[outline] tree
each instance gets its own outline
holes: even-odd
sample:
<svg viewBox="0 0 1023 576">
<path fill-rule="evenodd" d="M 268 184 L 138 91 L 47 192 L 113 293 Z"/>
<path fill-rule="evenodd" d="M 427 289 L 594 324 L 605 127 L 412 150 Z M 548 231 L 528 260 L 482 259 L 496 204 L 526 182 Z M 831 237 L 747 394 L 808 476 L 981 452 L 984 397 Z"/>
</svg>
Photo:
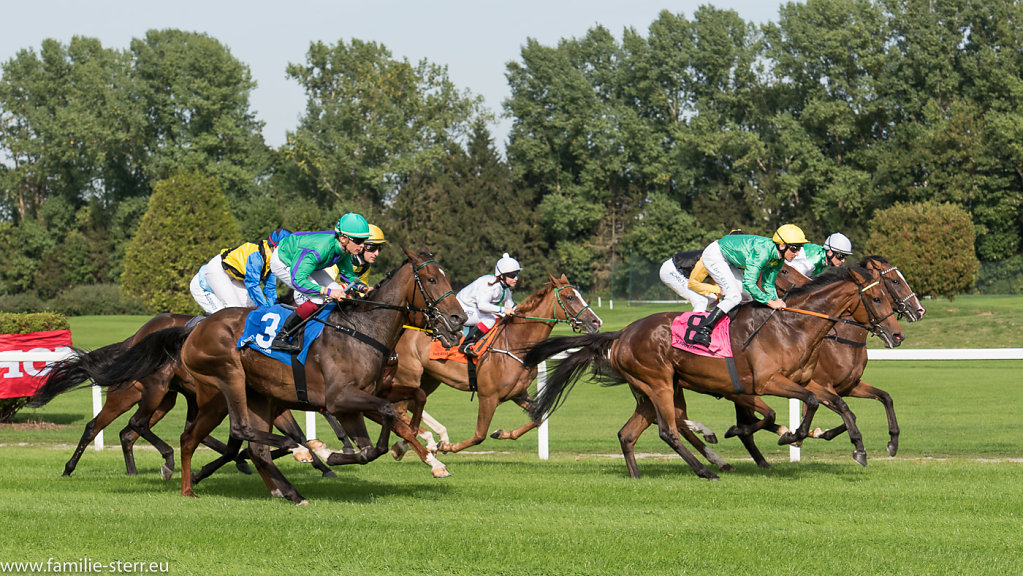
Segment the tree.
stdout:
<svg viewBox="0 0 1023 576">
<path fill-rule="evenodd" d="M 898 266 L 917 293 L 953 298 L 958 294 L 970 291 L 975 282 L 980 265 L 975 253 L 975 229 L 968 212 L 956 204 L 931 202 L 899 203 L 889 208 L 877 211 L 870 222 L 870 235 L 866 247 L 867 252 L 882 255 Z"/>
<path fill-rule="evenodd" d="M 198 309 L 189 292 L 188 284 L 200 267 L 219 251 L 237 245 L 241 239 L 237 224 L 232 215 L 226 199 L 214 178 L 195 172 L 178 174 L 156 183 L 146 211 L 136 233 L 125 249 L 125 268 L 122 280 L 122 292 L 140 297 L 153 311 L 182 313 Z"/>
<path fill-rule="evenodd" d="M 292 186 L 304 191 L 322 205 L 337 201 L 349 207 L 355 199 L 381 208 L 402 193 L 412 174 L 428 172 L 447 155 L 450 143 L 465 139 L 471 119 L 483 114 L 481 97 L 459 92 L 447 76 L 446 68 L 423 61 L 414 65 L 403 59 L 397 61 L 383 45 L 354 39 L 350 45 L 341 40 L 335 45 L 314 42 L 308 50 L 305 64 L 288 64 L 287 75 L 300 83 L 307 95 L 306 112 L 282 149 L 285 161 L 292 168 L 296 181 Z"/>
</svg>

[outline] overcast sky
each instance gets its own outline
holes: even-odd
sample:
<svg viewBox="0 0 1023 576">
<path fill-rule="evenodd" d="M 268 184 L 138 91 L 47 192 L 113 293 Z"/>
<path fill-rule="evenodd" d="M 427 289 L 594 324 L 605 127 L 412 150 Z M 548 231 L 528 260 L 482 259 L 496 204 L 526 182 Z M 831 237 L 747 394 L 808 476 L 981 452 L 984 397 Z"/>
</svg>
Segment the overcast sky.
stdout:
<svg viewBox="0 0 1023 576">
<path fill-rule="evenodd" d="M 519 60 L 521 47 L 529 37 L 551 46 L 562 38 L 580 37 L 597 24 L 605 26 L 620 40 L 624 29 L 630 26 L 645 35 L 649 25 L 663 9 L 690 17 L 698 6 L 709 2 L 692 0 L 517 0 L 513 1 L 459 0 L 272 1 L 175 0 L 159 3 L 142 0 L 24 0 L 6 3 L 2 12 L 5 24 L 0 32 L 0 61 L 6 62 L 23 49 L 38 49 L 45 38 L 54 38 L 66 44 L 76 35 L 99 38 L 106 48 L 127 49 L 132 38 L 142 38 L 147 30 L 170 28 L 207 33 L 228 47 L 236 58 L 248 65 L 257 84 L 250 100 L 258 118 L 265 122 L 264 137 L 275 148 L 285 141 L 286 131 L 294 129 L 306 103 L 298 83 L 284 76 L 288 63 L 304 63 L 307 49 L 314 40 L 332 44 L 357 38 L 384 44 L 396 58 L 408 58 L 413 64 L 423 59 L 448 67 L 449 78 L 460 88 L 484 96 L 487 106 L 500 117 L 502 101 L 510 95 L 504 75 L 506 62 Z M 735 10 L 746 20 L 760 23 L 777 19 L 780 0 L 714 0 L 713 6 Z M 494 136 L 501 150 L 511 122 L 500 118 Z"/>
</svg>

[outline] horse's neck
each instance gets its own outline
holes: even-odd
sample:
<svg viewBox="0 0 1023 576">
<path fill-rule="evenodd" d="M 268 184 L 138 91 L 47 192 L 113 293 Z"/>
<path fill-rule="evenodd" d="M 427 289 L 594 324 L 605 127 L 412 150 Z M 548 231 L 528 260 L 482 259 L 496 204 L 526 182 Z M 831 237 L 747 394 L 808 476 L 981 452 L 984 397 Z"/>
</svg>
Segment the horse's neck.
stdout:
<svg viewBox="0 0 1023 576">
<path fill-rule="evenodd" d="M 406 311 L 375 306 L 368 302 L 358 304 L 351 309 L 344 312 L 338 312 L 347 323 L 354 324 L 357 330 L 393 349 L 396 344 L 406 317 Z M 383 283 L 367 297 L 368 300 L 396 306 L 411 306 L 411 274 L 402 269 L 386 282 Z"/>
<path fill-rule="evenodd" d="M 772 342 L 782 342 L 793 352 L 801 352 L 788 357 L 793 365 L 788 368 L 800 367 L 808 360 L 810 355 L 832 328 L 835 323 L 814 316 L 796 312 L 779 310 L 773 313 L 780 318 L 763 323 L 764 333 L 755 339 L 764 338 Z M 842 280 L 786 300 L 787 307 L 806 310 L 834 317 L 839 317 L 851 310 L 858 293 L 856 284 L 850 281 Z"/>
<path fill-rule="evenodd" d="M 520 347 L 545 339 L 549 336 L 556 322 L 547 322 L 522 318 L 516 318 L 506 326 L 508 341 Z M 534 318 L 554 319 L 556 315 L 554 289 L 550 289 L 531 309 L 525 310 L 520 309 L 516 311 L 516 316 L 526 316 Z"/>
</svg>

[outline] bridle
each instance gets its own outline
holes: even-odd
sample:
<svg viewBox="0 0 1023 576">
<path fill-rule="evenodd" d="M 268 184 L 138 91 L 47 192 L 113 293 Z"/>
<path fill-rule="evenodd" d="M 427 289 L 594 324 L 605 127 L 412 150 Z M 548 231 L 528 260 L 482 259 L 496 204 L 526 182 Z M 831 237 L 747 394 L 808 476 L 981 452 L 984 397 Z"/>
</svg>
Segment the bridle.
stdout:
<svg viewBox="0 0 1023 576">
<path fill-rule="evenodd" d="M 879 270 L 880 275 L 884 281 L 890 295 L 897 306 L 898 318 L 901 320 L 903 316 L 913 319 L 917 319 L 915 313 L 910 313 L 910 308 L 907 303 L 911 299 L 918 298 L 915 292 L 910 288 L 903 275 L 899 272 L 897 266 L 891 266 L 884 270 Z M 898 273 L 903 283 L 910 289 L 910 293 L 901 299 L 896 296 L 889 283 L 892 281 L 886 277 L 891 272 Z"/>
<path fill-rule="evenodd" d="M 428 326 L 424 331 L 431 335 L 436 333 L 438 325 L 442 325 L 444 329 L 452 333 L 458 331 L 450 325 L 447 317 L 439 310 L 438 304 L 447 297 L 454 295 L 454 291 L 450 289 L 436 298 L 432 298 L 423 285 L 419 271 L 430 264 L 440 264 L 434 259 L 430 258 L 418 264 L 413 264 L 412 272 L 416 288 L 421 294 L 426 305 L 424 308 L 411 305 L 403 306 L 365 299 L 360 299 L 359 303 L 371 304 L 375 307 L 398 310 L 402 310 L 410 314 L 417 313 L 423 314 L 427 319 Z"/>
<path fill-rule="evenodd" d="M 887 341 L 888 337 L 881 325 L 889 318 L 897 314 L 895 310 L 882 317 L 878 316 L 866 302 L 865 292 L 881 284 L 882 280 L 876 280 L 866 284 L 860 284 L 856 277 L 851 277 L 852 281 L 858 288 L 858 302 L 851 312 L 853 315 L 858 307 L 863 306 L 868 316 L 868 324 L 864 324 L 854 320 L 829 316 L 830 315 L 812 311 L 787 307 L 781 310 L 809 315 L 837 322 L 841 322 L 862 328 Z"/>
<path fill-rule="evenodd" d="M 568 284 L 564 286 L 554 287 L 555 309 L 555 318 L 550 318 L 532 317 L 514 314 L 512 316 L 529 320 L 559 323 L 568 323 L 574 332 L 581 332 L 583 329 L 583 322 L 578 318 L 587 310 L 592 310 L 588 303 L 574 314 L 570 312 L 567 305 L 560 295 L 561 290 L 570 288 L 579 292 L 575 285 Z M 557 317 L 559 308 L 563 313 L 566 318 L 562 319 Z"/>
</svg>

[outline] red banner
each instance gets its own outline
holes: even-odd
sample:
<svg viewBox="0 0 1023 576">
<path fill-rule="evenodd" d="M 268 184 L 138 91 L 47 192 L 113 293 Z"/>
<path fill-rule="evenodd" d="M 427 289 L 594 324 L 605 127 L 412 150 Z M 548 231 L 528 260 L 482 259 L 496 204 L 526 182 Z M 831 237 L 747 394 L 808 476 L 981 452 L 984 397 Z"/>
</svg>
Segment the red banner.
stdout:
<svg viewBox="0 0 1023 576">
<path fill-rule="evenodd" d="M 68 353 L 72 343 L 70 330 L 57 330 L 23 334 L 0 334 L 0 357 L 4 357 L 0 362 L 0 398 L 12 398 L 32 396 L 37 388 L 43 384 L 54 360 L 18 359 L 18 353 Z"/>
</svg>

